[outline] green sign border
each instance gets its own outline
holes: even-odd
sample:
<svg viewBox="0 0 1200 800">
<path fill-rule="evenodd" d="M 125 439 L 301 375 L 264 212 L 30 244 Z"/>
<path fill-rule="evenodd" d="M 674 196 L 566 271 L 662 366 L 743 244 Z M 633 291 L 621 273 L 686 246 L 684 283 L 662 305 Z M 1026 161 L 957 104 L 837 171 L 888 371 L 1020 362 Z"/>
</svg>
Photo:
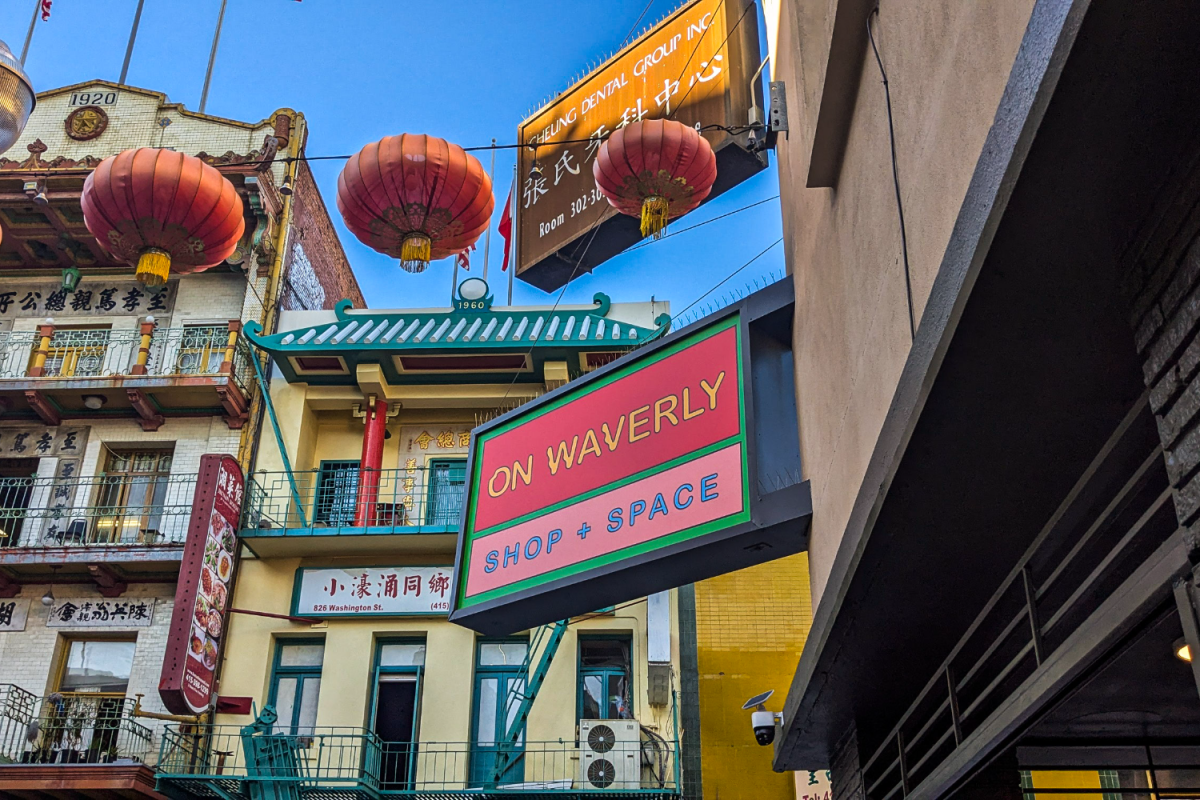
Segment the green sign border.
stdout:
<svg viewBox="0 0 1200 800">
<path fill-rule="evenodd" d="M 471 456 L 472 466 L 470 490 L 480 487 L 483 447 L 488 441 L 528 422 L 531 416 L 548 413 L 637 372 L 652 366 L 681 351 L 732 328 L 736 331 L 739 433 L 615 481 L 483 530 L 473 531 L 477 491 L 469 491 L 456 593 L 456 609 L 460 610 L 665 547 L 718 530 L 746 522 L 750 520 L 749 462 L 747 448 L 744 359 L 744 340 L 740 314 L 733 314 L 707 328 L 698 331 L 642 359 L 635 358 L 626 366 L 574 392 L 567 393 L 544 406 L 532 408 L 481 436 L 475 437 Z M 566 566 L 467 598 L 466 590 L 472 546 L 478 538 L 621 487 L 664 469 L 689 462 L 734 443 L 740 444 L 742 467 L 742 510 L 737 513 Z"/>
</svg>

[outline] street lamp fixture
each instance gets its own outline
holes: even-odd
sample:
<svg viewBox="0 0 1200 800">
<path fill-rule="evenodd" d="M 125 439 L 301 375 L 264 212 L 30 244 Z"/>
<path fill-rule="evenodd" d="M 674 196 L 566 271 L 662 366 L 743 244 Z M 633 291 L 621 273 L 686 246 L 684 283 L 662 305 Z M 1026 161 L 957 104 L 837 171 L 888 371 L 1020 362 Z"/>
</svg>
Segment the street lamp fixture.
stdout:
<svg viewBox="0 0 1200 800">
<path fill-rule="evenodd" d="M 5 43 L 0 40 L 0 153 L 7 151 L 21 135 L 35 106 L 36 100 L 32 84 L 22 66 Z"/>
</svg>

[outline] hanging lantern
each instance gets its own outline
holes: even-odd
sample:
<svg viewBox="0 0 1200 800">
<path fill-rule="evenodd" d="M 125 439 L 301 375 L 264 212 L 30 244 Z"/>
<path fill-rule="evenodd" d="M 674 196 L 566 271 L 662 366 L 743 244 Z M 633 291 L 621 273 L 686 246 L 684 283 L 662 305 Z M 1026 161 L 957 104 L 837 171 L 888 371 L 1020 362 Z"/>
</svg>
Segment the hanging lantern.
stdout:
<svg viewBox="0 0 1200 800">
<path fill-rule="evenodd" d="M 602 145 L 593 163 L 593 173 L 598 189 L 619 212 L 641 218 L 641 235 L 660 238 L 668 222 L 696 208 L 710 193 L 717 174 L 715 156 L 709 143 L 692 127 L 671 120 L 644 120 L 619 128 Z"/>
<path fill-rule="evenodd" d="M 475 243 L 489 225 L 494 206 L 491 182 L 479 161 L 458 146 L 427 135 L 400 134 L 367 145 L 349 159 L 338 180 L 337 204 L 347 227 L 362 242 L 377 251 L 399 259 L 402 268 L 415 274 L 423 271 L 430 262 L 463 252 Z"/>
<path fill-rule="evenodd" d="M 25 127 L 35 105 L 36 100 L 32 84 L 21 65 L 4 42 L 0 40 L 0 153 L 4 152 L 12 146 L 20 136 Z"/>
<path fill-rule="evenodd" d="M 140 147 L 104 159 L 85 181 L 81 201 L 86 226 L 103 248 L 120 260 L 136 266 L 136 278 L 147 287 L 162 286 L 172 268 L 177 273 L 201 272 L 229 258 L 244 232 L 243 204 L 235 188 L 218 170 L 195 157 L 168 150 Z"/>
</svg>

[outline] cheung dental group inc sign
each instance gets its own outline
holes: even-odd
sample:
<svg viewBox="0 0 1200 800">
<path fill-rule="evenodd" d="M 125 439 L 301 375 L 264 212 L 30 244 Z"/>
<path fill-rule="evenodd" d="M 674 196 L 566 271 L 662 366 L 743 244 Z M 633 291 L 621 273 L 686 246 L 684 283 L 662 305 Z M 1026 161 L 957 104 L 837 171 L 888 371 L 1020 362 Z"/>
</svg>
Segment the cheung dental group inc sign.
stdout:
<svg viewBox="0 0 1200 800">
<path fill-rule="evenodd" d="M 776 303 L 739 303 L 714 320 L 689 327 L 475 430 L 468 469 L 469 489 L 459 544 L 450 620 L 489 634 L 506 634 L 796 552 L 805 546 L 810 503 L 807 483 L 800 481 L 798 438 L 793 436 L 792 447 L 760 447 L 755 421 L 763 411 L 786 420 L 776 439 L 795 431 L 794 389 L 756 379 L 755 356 L 766 346 L 771 367 L 778 367 L 780 341 L 758 330 L 757 319 L 791 313 L 790 302 L 781 307 Z M 764 493 L 760 484 L 763 469 L 795 478 Z"/>
</svg>

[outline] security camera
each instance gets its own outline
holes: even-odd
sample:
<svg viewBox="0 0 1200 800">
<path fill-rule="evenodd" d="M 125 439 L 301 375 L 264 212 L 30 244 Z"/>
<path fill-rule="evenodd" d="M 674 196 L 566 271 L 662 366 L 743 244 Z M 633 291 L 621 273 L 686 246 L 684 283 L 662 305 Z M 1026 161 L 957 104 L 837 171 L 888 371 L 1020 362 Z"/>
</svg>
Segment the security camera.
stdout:
<svg viewBox="0 0 1200 800">
<path fill-rule="evenodd" d="M 743 706 L 743 710 L 753 710 L 751 716 L 751 723 L 756 741 L 761 746 L 767 746 L 772 744 L 775 738 L 776 728 L 777 723 L 782 722 L 782 714 L 766 710 L 764 703 L 773 695 L 773 689 L 749 699 Z"/>
</svg>

